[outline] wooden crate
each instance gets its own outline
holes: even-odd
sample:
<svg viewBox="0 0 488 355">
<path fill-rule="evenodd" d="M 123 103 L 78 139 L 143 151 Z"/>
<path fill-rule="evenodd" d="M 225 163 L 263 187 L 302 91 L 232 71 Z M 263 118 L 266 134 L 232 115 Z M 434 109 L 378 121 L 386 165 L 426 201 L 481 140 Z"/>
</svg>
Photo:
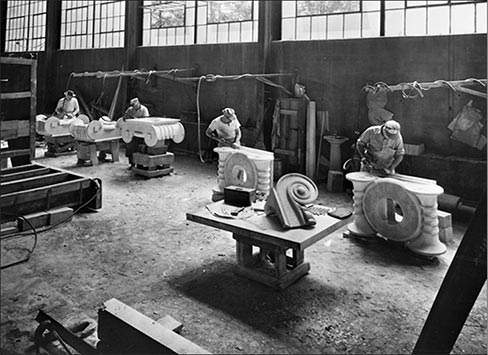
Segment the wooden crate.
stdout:
<svg viewBox="0 0 488 355">
<path fill-rule="evenodd" d="M 0 222 L 15 220 L 17 217 L 62 207 L 69 207 L 75 209 L 83 206 L 92 209 L 101 209 L 101 180 L 97 178 L 89 178 L 64 170 L 49 167 L 36 163 L 3 169 L 0 174 L 0 211 Z"/>
<path fill-rule="evenodd" d="M 13 166 L 29 164 L 35 158 L 35 140 L 36 134 L 35 130 L 37 73 L 37 61 L 32 59 L 8 57 L 1 57 L 1 71 L 2 75 L 1 92 L 1 114 L 0 139 L 8 142 L 8 147 L 1 150 L 0 160 L 5 161 L 10 157 Z"/>
<path fill-rule="evenodd" d="M 282 168 L 283 174 L 293 172 L 305 173 L 306 134 L 307 102 L 305 99 L 283 98 L 280 101 L 280 135 L 276 146 L 274 150 L 276 157 L 282 161 Z"/>
</svg>

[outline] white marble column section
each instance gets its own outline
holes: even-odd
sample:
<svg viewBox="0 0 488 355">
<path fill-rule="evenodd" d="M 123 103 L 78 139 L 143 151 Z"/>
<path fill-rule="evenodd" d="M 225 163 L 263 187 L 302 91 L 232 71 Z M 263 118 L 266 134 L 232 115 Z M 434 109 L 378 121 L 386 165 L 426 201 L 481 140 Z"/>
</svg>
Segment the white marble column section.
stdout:
<svg viewBox="0 0 488 355">
<path fill-rule="evenodd" d="M 421 234 L 416 238 L 406 243 L 406 246 L 411 250 L 419 254 L 430 256 L 436 256 L 445 253 L 447 249 L 445 245 L 440 242 L 439 235 L 437 207 L 437 196 L 443 193 L 444 189 L 438 185 L 430 184 L 408 184 L 408 190 L 414 193 L 419 198 L 422 210 L 423 221 Z"/>
<path fill-rule="evenodd" d="M 376 233 L 367 221 L 364 215 L 363 206 L 363 197 L 366 189 L 376 178 L 376 177 L 366 172 L 353 172 L 346 175 L 346 179 L 353 183 L 353 199 L 354 203 L 353 206 L 354 210 L 353 217 L 353 222 L 348 225 L 348 230 L 352 233 L 359 236 L 376 236 Z"/>
<path fill-rule="evenodd" d="M 217 187 L 213 188 L 213 191 L 223 193 L 226 185 L 225 184 L 224 168 L 226 159 L 234 152 L 235 152 L 235 149 L 228 147 L 216 147 L 218 148 L 214 148 L 214 151 L 219 154 L 218 168 Z"/>
<path fill-rule="evenodd" d="M 254 158 L 249 159 L 253 161 L 256 166 L 258 180 L 256 189 L 264 194 L 264 195 L 268 195 L 270 191 L 271 177 L 271 165 L 274 161 L 266 158 Z"/>
</svg>

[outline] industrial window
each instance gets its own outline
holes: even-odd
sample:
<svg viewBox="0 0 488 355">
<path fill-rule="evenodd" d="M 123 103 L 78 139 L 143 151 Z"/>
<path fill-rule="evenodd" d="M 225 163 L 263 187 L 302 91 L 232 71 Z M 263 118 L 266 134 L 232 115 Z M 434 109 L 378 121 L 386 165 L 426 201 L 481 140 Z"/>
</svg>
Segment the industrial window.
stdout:
<svg viewBox="0 0 488 355">
<path fill-rule="evenodd" d="M 152 46 L 216 43 L 247 42 L 256 42 L 258 37 L 258 1 L 146 1 L 144 3 L 143 38 L 143 45 Z"/>
<path fill-rule="evenodd" d="M 486 33 L 486 17 L 487 11 L 486 0 L 475 0 L 393 1 L 385 1 L 384 13 L 381 12 L 381 0 L 359 1 L 282 1 L 282 40 L 303 40 L 357 38 L 385 36 L 402 36 L 455 34 L 474 33 Z M 380 33 L 383 26 L 385 33 Z"/>
<path fill-rule="evenodd" d="M 46 22 L 46 12 L 47 0 L 37 1 L 7 1 L 6 26 L 5 52 L 26 52 L 41 51 L 45 50 Z"/>
<path fill-rule="evenodd" d="M 61 29 L 61 49 L 78 49 L 99 48 L 124 47 L 125 9 L 125 1 L 99 1 L 89 0 L 87 1 L 62 1 Z"/>
<path fill-rule="evenodd" d="M 403 36 L 457 34 L 482 33 L 487 33 L 486 20 L 487 6 L 486 1 L 444 0 L 438 0 L 434 1 L 385 1 L 385 36 Z"/>
<path fill-rule="evenodd" d="M 144 1 L 143 22 L 143 45 L 148 46 L 176 45 L 189 44 L 194 43 L 194 34 L 195 28 L 194 24 L 195 10 L 195 1 Z"/>
<path fill-rule="evenodd" d="M 380 1 L 282 1 L 282 40 L 301 40 L 334 39 L 350 38 L 371 37 L 379 36 L 380 32 Z"/>
</svg>

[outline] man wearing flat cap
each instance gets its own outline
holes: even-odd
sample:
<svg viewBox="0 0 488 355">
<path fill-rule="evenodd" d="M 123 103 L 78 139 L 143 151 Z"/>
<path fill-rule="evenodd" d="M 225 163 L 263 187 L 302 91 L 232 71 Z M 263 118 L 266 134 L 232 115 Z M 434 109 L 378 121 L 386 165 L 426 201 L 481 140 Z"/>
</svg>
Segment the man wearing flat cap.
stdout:
<svg viewBox="0 0 488 355">
<path fill-rule="evenodd" d="M 124 115 L 124 119 L 135 119 L 140 118 L 149 117 L 149 112 L 146 106 L 142 105 L 137 97 L 130 100 L 129 104 L 130 104 Z M 131 168 L 134 167 L 133 158 L 133 153 L 140 152 L 141 150 L 141 145 L 144 145 L 144 139 L 139 137 L 134 136 L 130 142 L 126 146 L 126 156 L 129 162 L 129 169 L 133 169 Z"/>
<path fill-rule="evenodd" d="M 55 111 L 54 116 L 55 116 L 61 119 L 70 119 L 75 117 L 79 114 L 80 110 L 78 101 L 75 94 L 72 90 L 67 90 L 64 94 L 65 96 L 58 101 Z"/>
<path fill-rule="evenodd" d="M 218 142 L 218 147 L 230 147 L 237 148 L 240 144 L 241 135 L 240 124 L 233 108 L 224 108 L 222 111 L 223 114 L 219 116 L 212 120 L 206 131 L 206 136 Z"/>
<path fill-rule="evenodd" d="M 361 165 L 361 171 L 366 171 L 382 175 L 390 175 L 395 174 L 395 169 L 401 162 L 405 153 L 402 136 L 400 132 L 401 128 L 400 124 L 394 120 L 388 120 L 384 124 L 369 127 L 363 132 L 357 141 L 356 145 L 358 152 L 362 158 Z"/>
<path fill-rule="evenodd" d="M 146 106 L 142 105 L 137 97 L 132 99 L 131 99 L 129 103 L 130 105 L 128 109 L 126 111 L 124 117 L 127 118 L 136 118 L 149 117 L 149 112 Z"/>
</svg>

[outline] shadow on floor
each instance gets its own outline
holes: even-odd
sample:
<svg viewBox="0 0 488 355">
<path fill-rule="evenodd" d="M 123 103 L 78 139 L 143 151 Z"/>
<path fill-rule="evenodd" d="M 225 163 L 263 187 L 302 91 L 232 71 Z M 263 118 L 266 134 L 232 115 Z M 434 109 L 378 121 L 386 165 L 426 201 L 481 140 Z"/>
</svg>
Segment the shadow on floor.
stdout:
<svg viewBox="0 0 488 355">
<path fill-rule="evenodd" d="M 199 268 L 195 268 L 172 279 L 168 282 L 185 295 L 219 310 L 243 322 L 256 329 L 275 336 L 281 333 L 280 328 L 289 327 L 292 322 L 293 327 L 297 326 L 308 317 L 309 309 L 319 301 L 322 313 L 336 309 L 348 291 L 341 289 L 335 289 L 310 278 L 306 275 L 284 290 L 280 291 L 233 273 L 235 262 L 219 260 Z"/>
<path fill-rule="evenodd" d="M 361 258 L 369 263 L 373 263 L 377 265 L 385 266 L 400 265 L 407 266 L 434 267 L 441 265 L 437 256 L 425 256 L 415 253 L 408 249 L 404 242 L 398 242 L 378 237 L 357 237 L 350 234 L 344 234 L 344 238 L 349 240 L 355 245 L 359 247 L 362 253 Z"/>
</svg>

